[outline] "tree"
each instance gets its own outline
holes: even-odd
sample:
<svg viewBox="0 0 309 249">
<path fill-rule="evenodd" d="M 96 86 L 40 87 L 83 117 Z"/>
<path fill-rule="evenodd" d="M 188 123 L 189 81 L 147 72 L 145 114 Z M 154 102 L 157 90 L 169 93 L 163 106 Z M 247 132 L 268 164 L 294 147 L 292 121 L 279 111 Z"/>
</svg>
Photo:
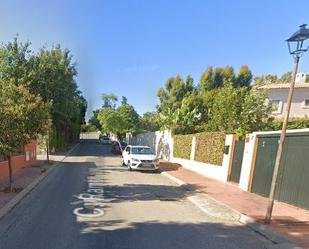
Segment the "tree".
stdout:
<svg viewBox="0 0 309 249">
<path fill-rule="evenodd" d="M 98 130 L 102 130 L 102 126 L 98 118 L 98 114 L 100 113 L 100 109 L 96 109 L 98 110 L 94 110 L 93 113 L 92 117 L 89 119 L 88 123 L 91 125 L 95 126 Z"/>
<path fill-rule="evenodd" d="M 140 120 L 140 126 L 142 130 L 147 131 L 158 131 L 160 128 L 160 122 L 158 114 L 155 112 L 147 112 L 145 113 L 144 113 Z"/>
<path fill-rule="evenodd" d="M 120 133 L 133 132 L 137 130 L 139 126 L 139 116 L 132 105 L 126 104 L 121 104 L 117 109 L 117 111 L 119 115 L 122 120 L 121 124 L 122 124 L 120 131 L 119 130 Z"/>
<path fill-rule="evenodd" d="M 285 73 L 280 77 L 280 82 L 285 83 L 290 83 L 292 79 L 292 73 L 293 72 L 289 71 Z"/>
<path fill-rule="evenodd" d="M 127 104 L 127 98 L 124 96 L 122 96 L 121 104 L 123 105 Z"/>
<path fill-rule="evenodd" d="M 264 126 L 263 120 L 266 120 L 270 112 L 269 106 L 265 104 L 266 95 L 254 91 L 244 87 L 236 88 L 230 83 L 212 93 L 212 96 L 208 96 L 212 103 L 209 106 L 209 119 L 206 125 L 206 129 L 210 131 L 224 131 L 228 133 L 237 133 L 243 136 L 248 132 L 256 131 Z"/>
<path fill-rule="evenodd" d="M 252 74 L 248 66 L 244 65 L 242 66 L 241 66 L 237 75 L 236 77 L 233 67 L 229 66 L 213 68 L 214 67 L 209 66 L 202 75 L 200 81 L 198 88 L 200 92 L 202 95 L 207 91 L 217 88 L 222 87 L 226 81 L 231 83 L 236 87 L 246 87 L 250 86 L 252 79 Z"/>
<path fill-rule="evenodd" d="M 30 73 L 31 71 L 31 65 L 30 60 L 33 55 L 30 48 L 31 44 L 29 41 L 24 44 L 18 42 L 18 35 L 12 40 L 14 41 L 8 43 L 1 46 L 0 51 L 0 57 L 1 79 L 6 82 L 9 81 L 17 85 L 22 84 L 29 84 L 31 77 Z"/>
<path fill-rule="evenodd" d="M 98 115 L 98 118 L 102 127 L 103 130 L 107 132 L 112 132 L 110 133 L 118 134 L 122 132 L 122 127 L 124 126 L 124 122 L 120 115 L 118 111 L 112 108 L 108 107 L 104 108 L 103 107 Z"/>
<path fill-rule="evenodd" d="M 102 95 L 103 105 L 104 108 L 113 108 L 113 110 L 116 106 L 116 102 L 118 101 L 118 97 L 114 94 L 113 93 L 107 94 L 103 93 Z"/>
<path fill-rule="evenodd" d="M 104 131 L 109 132 L 116 134 L 120 138 L 127 132 L 132 132 L 136 131 L 139 127 L 139 116 L 135 110 L 133 106 L 129 105 L 127 102 L 127 98 L 123 96 L 122 100 L 122 104 L 117 108 L 114 102 L 118 99 L 116 95 L 112 94 L 107 94 L 109 95 L 104 95 L 103 101 L 106 101 L 98 114 L 98 119 Z"/>
<path fill-rule="evenodd" d="M 165 84 L 165 88 L 161 87 L 156 95 L 159 97 L 160 103 L 157 107 L 157 110 L 162 121 L 163 126 L 167 127 L 167 128 L 171 127 L 172 123 L 169 117 L 170 113 L 174 113 L 175 111 L 181 107 L 183 98 L 190 95 L 194 91 L 193 82 L 193 78 L 187 76 L 185 83 L 179 74 L 175 77 L 172 77 L 167 80 Z"/>
<path fill-rule="evenodd" d="M 242 65 L 244 66 L 241 66 L 237 75 L 236 81 L 236 85 L 242 87 L 249 87 L 251 83 L 252 79 L 253 78 L 252 73 L 247 65 Z"/>
<path fill-rule="evenodd" d="M 28 142 L 36 137 L 40 134 L 46 134 L 50 118 L 49 111 L 50 106 L 42 101 L 41 97 L 31 94 L 27 88 L 23 85 L 16 86 L 15 83 L 7 81 L 0 81 L 0 116 L 1 120 L 0 139 L 0 153 L 8 158 L 9 170 L 9 178 L 10 188 L 12 191 L 12 184 L 13 180 L 12 175 L 12 168 L 11 159 L 12 155 L 20 150 Z"/>
<path fill-rule="evenodd" d="M 209 66 L 204 72 L 201 76 L 200 80 L 199 87 L 200 92 L 204 93 L 205 91 L 210 90 L 214 88 L 213 81 L 213 67 Z"/>
<path fill-rule="evenodd" d="M 45 103 L 51 103 L 50 113 L 52 120 L 51 132 L 47 135 L 50 138 L 48 144 L 55 148 L 61 147 L 68 143 L 75 141 L 79 139 L 80 125 L 85 123 L 85 115 L 87 106 L 87 102 L 80 92 L 74 79 L 77 74 L 76 68 L 69 50 L 63 49 L 58 45 L 51 49 L 44 48 L 39 50 L 36 54 L 32 53 L 29 42 L 24 44 L 18 42 L 17 36 L 13 41 L 1 46 L 0 51 L 0 57 L 1 79 L 6 82 L 8 81 L 16 85 L 23 85 L 27 86 L 32 94 L 40 96 Z"/>
<path fill-rule="evenodd" d="M 269 75 L 256 76 L 254 79 L 254 85 L 259 86 L 259 85 L 272 84 L 278 83 L 281 81 L 279 81 L 277 76 L 275 75 L 267 74 Z"/>
<path fill-rule="evenodd" d="M 208 108 L 204 98 L 200 95 L 196 94 L 192 94 L 187 96 L 183 99 L 181 108 L 176 111 L 174 116 L 175 120 L 175 127 L 173 127 L 175 133 L 179 133 L 186 134 L 191 133 L 198 132 L 202 130 L 202 126 L 201 125 L 207 122 L 208 116 Z"/>
</svg>

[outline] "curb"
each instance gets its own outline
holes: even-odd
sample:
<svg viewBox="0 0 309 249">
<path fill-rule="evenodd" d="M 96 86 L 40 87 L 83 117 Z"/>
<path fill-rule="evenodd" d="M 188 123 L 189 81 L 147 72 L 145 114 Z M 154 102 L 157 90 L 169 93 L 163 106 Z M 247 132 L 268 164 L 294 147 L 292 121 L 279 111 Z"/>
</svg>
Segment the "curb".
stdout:
<svg viewBox="0 0 309 249">
<path fill-rule="evenodd" d="M 207 197 L 208 198 L 216 202 L 221 205 L 226 207 L 231 210 L 234 215 L 237 214 L 239 218 L 236 220 L 242 224 L 246 225 L 248 227 L 252 230 L 274 243 L 274 246 L 271 248 L 286 249 L 302 249 L 302 247 L 300 247 L 290 241 L 277 233 L 267 226 L 260 223 L 255 219 L 240 212 L 236 210 L 208 195 L 204 193 Z M 190 186 L 190 184 L 188 184 L 181 180 L 171 175 L 167 172 L 161 172 L 161 175 L 163 175 L 173 181 L 180 186 L 185 187 Z M 197 202 L 188 197 L 187 199 L 205 213 L 209 215 L 209 212 L 208 212 Z"/>
<path fill-rule="evenodd" d="M 10 212 L 15 206 L 33 190 L 36 186 L 54 170 L 70 153 L 78 147 L 79 143 L 72 148 L 64 155 L 63 159 L 53 165 L 49 168 L 48 168 L 46 172 L 45 172 L 28 185 L 28 186 L 19 193 L 11 200 L 0 209 L 0 220 Z"/>
</svg>

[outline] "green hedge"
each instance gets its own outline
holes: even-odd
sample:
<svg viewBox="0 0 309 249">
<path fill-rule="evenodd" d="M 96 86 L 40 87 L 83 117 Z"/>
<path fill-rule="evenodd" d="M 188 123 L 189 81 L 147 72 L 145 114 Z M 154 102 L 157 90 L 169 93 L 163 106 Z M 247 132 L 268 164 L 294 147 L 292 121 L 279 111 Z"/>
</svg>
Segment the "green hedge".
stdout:
<svg viewBox="0 0 309 249">
<path fill-rule="evenodd" d="M 225 140 L 226 135 L 222 132 L 205 132 L 201 133 L 195 134 L 196 139 L 195 154 L 195 160 L 198 161 L 211 164 L 218 165 L 222 165 L 223 156 L 224 152 Z"/>
<path fill-rule="evenodd" d="M 191 149 L 192 143 L 192 139 L 193 135 L 176 135 L 173 137 L 174 143 L 173 152 L 173 156 L 176 157 L 186 159 L 190 159 Z"/>
</svg>

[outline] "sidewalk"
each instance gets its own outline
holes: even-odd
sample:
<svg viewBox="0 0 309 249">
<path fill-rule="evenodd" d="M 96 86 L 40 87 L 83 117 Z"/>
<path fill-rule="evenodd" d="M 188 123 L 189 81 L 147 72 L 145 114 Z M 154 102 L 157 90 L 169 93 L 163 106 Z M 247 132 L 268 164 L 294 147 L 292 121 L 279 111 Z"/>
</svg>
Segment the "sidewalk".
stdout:
<svg viewBox="0 0 309 249">
<path fill-rule="evenodd" d="M 235 184 L 229 183 L 225 183 L 209 178 L 203 176 L 184 168 L 177 164 L 173 164 L 168 162 L 162 162 L 161 169 L 176 178 L 184 182 L 193 186 L 200 191 L 205 193 L 235 210 L 241 213 L 253 218 L 262 223 L 266 212 L 268 199 L 253 193 L 246 192 L 239 189 Z M 269 227 L 271 227 L 274 231 L 295 243 L 305 248 L 309 248 L 309 210 L 302 209 L 280 202 L 275 202 L 272 221 Z"/>
<path fill-rule="evenodd" d="M 15 197 L 24 189 L 38 179 L 42 175 L 50 168 L 58 162 L 62 161 L 75 145 L 68 145 L 65 149 L 54 154 L 50 155 L 50 164 L 47 163 L 46 159 L 46 155 L 37 155 L 37 160 L 34 165 L 25 167 L 13 174 L 13 188 L 19 190 L 15 192 L 7 192 L 6 190 L 9 184 L 8 177 L 4 177 L 0 178 L 0 210 Z"/>
<path fill-rule="evenodd" d="M 0 209 L 7 203 L 14 198 L 21 190 L 25 188 L 46 171 L 50 165 L 46 164 L 43 164 L 43 162 L 38 161 L 35 165 L 26 167 L 21 169 L 15 173 L 14 172 L 13 179 L 13 186 L 15 189 L 19 189 L 20 191 L 14 192 L 6 192 L 5 189 L 9 186 L 8 177 L 2 178 L 0 178 Z"/>
</svg>

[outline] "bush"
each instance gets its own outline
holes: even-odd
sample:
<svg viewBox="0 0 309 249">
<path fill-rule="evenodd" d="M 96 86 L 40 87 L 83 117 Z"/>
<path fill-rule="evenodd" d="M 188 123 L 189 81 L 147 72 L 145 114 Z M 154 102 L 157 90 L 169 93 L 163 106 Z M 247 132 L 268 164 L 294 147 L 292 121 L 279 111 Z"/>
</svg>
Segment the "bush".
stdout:
<svg viewBox="0 0 309 249">
<path fill-rule="evenodd" d="M 81 126 L 81 132 L 94 132 L 98 131 L 97 127 L 91 124 L 84 124 L 82 125 Z"/>
<path fill-rule="evenodd" d="M 225 143 L 225 137 L 226 137 L 225 133 L 221 132 L 205 132 L 201 133 L 195 134 L 196 139 L 195 154 L 195 160 L 198 161 L 211 164 L 218 165 L 222 165 L 223 155 Z"/>
<path fill-rule="evenodd" d="M 173 138 L 174 142 L 174 146 L 173 155 L 175 157 L 186 159 L 190 159 L 191 152 L 192 140 L 193 135 L 175 135 Z"/>
<path fill-rule="evenodd" d="M 309 118 L 290 118 L 288 124 L 288 129 L 296 129 L 309 128 Z M 265 125 L 263 130 L 271 131 L 272 130 L 281 130 L 282 128 L 283 120 L 279 119 L 270 119 Z"/>
</svg>

